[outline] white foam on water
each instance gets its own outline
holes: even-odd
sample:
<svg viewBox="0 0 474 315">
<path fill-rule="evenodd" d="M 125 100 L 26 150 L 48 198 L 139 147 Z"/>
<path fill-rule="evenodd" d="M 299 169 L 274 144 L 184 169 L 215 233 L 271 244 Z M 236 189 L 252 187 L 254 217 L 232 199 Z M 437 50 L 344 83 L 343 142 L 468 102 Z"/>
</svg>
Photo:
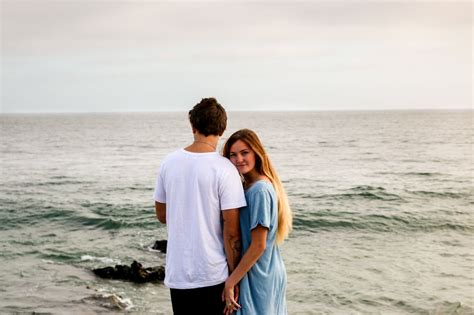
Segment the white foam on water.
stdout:
<svg viewBox="0 0 474 315">
<path fill-rule="evenodd" d="M 51 260 L 45 259 L 41 259 L 42 262 L 49 264 L 57 264 L 57 262 Z"/>
<path fill-rule="evenodd" d="M 130 298 L 125 298 L 119 295 L 112 293 L 104 293 L 100 294 L 95 294 L 84 299 L 84 301 L 89 302 L 93 302 L 99 305 L 111 309 L 131 310 L 134 306 Z"/>
<path fill-rule="evenodd" d="M 89 255 L 85 255 L 81 256 L 81 258 L 82 261 L 98 261 L 107 264 L 121 264 L 121 261 L 119 260 L 115 260 L 111 258 L 107 257 L 97 257 Z"/>
<path fill-rule="evenodd" d="M 149 252 L 162 253 L 160 250 L 153 249 L 151 245 L 150 247 L 146 247 L 146 248 Z"/>
</svg>

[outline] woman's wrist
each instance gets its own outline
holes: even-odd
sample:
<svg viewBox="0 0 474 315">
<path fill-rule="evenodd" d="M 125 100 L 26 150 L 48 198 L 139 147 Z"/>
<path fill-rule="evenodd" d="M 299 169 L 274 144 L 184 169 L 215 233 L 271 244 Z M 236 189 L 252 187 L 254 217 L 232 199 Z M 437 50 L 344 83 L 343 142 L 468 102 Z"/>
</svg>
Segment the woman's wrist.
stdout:
<svg viewBox="0 0 474 315">
<path fill-rule="evenodd" d="M 235 287 L 236 284 L 238 284 L 234 281 L 232 276 L 231 276 L 226 280 L 225 285 L 226 287 L 231 288 Z"/>
</svg>

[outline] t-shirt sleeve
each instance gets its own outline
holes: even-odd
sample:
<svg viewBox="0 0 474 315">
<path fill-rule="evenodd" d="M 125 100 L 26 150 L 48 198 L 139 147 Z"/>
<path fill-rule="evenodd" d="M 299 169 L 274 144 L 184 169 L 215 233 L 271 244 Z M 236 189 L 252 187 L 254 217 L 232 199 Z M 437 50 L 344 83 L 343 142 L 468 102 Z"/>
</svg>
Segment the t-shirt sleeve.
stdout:
<svg viewBox="0 0 474 315">
<path fill-rule="evenodd" d="M 239 208 L 247 206 L 244 193 L 243 186 L 240 177 L 237 170 L 233 165 L 221 180 L 219 192 L 221 210 L 226 210 Z"/>
<path fill-rule="evenodd" d="M 160 167 L 160 169 L 157 175 L 154 194 L 153 196 L 155 201 L 162 203 L 166 203 L 166 193 L 164 187 L 164 182 L 162 176 L 163 172 L 162 171 L 162 167 Z"/>
<path fill-rule="evenodd" d="M 269 191 L 265 189 L 259 189 L 252 194 L 249 198 L 250 226 L 251 231 L 259 225 L 271 229 L 271 217 L 272 201 L 271 196 Z"/>
</svg>

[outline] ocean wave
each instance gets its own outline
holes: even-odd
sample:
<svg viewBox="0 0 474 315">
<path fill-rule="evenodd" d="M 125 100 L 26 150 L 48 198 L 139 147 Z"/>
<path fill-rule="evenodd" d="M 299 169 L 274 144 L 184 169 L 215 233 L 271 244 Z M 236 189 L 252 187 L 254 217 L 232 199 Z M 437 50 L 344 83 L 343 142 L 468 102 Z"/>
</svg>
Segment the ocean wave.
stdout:
<svg viewBox="0 0 474 315">
<path fill-rule="evenodd" d="M 113 188 L 113 191 L 138 191 L 149 192 L 154 190 L 154 188 L 153 187 L 139 186 L 128 186 L 124 187 L 119 187 Z"/>
<path fill-rule="evenodd" d="M 93 213 L 98 215 L 107 217 L 112 216 L 116 216 L 116 214 L 120 214 L 120 217 L 125 218 L 136 217 L 146 215 L 155 214 L 154 209 L 152 203 L 132 204 L 116 204 L 104 202 L 100 202 L 94 203 L 85 202 L 80 204 L 80 206 L 87 209 Z"/>
<path fill-rule="evenodd" d="M 405 172 L 407 173 L 403 173 L 400 175 L 409 176 L 421 176 L 426 177 L 443 176 L 447 176 L 447 174 L 444 174 L 436 172 Z"/>
<path fill-rule="evenodd" d="M 46 205 L 30 204 L 29 202 L 21 203 L 16 202 L 11 204 L 7 210 L 11 214 L 1 219 L 2 223 L 0 226 L 0 230 L 8 230 L 17 228 L 25 225 L 29 226 L 39 224 L 46 221 L 49 222 L 62 221 L 73 215 L 73 211 L 57 208 L 50 205 Z M 2 203 L 1 199 L 0 203 Z"/>
<path fill-rule="evenodd" d="M 57 176 L 52 176 L 49 178 L 54 179 L 66 179 L 70 178 L 70 177 L 62 175 L 55 175 Z"/>
<path fill-rule="evenodd" d="M 405 190 L 396 193 L 387 191 L 384 187 L 362 185 L 351 188 L 339 193 L 329 194 L 319 194 L 297 193 L 288 194 L 290 197 L 303 198 L 301 199 L 329 200 L 342 202 L 346 200 L 358 200 L 393 201 L 404 203 L 415 197 L 449 199 L 455 199 L 472 198 L 472 193 L 464 192 L 439 191 L 419 190 Z"/>
<path fill-rule="evenodd" d="M 405 201 L 400 195 L 393 193 L 387 192 L 385 188 L 381 187 L 369 186 L 356 186 L 341 193 L 329 194 L 316 195 L 310 194 L 293 194 L 290 196 L 300 197 L 306 199 L 324 199 L 341 201 L 346 200 L 362 199 L 369 200 L 392 201 L 397 201 L 401 202 Z"/>
<path fill-rule="evenodd" d="M 41 182 L 39 182 L 23 183 L 22 185 L 26 187 L 38 187 L 51 186 L 80 185 L 89 185 L 94 183 L 95 182 L 88 181 L 72 180 L 68 180 L 65 178 L 56 178 L 61 180 L 53 180 Z"/>
<path fill-rule="evenodd" d="M 62 263 L 73 264 L 83 262 L 99 262 L 105 264 L 123 264 L 120 260 L 107 257 L 100 257 L 91 255 L 80 251 L 74 250 L 67 251 L 54 248 L 46 249 L 40 251 L 22 253 L 22 255 L 30 255 L 34 254 L 39 256 L 43 261 L 53 263 Z"/>
<path fill-rule="evenodd" d="M 109 218 L 79 216 L 70 219 L 65 223 L 72 224 L 75 226 L 90 227 L 107 230 L 115 230 L 131 228 L 139 228 L 141 229 L 156 228 L 156 221 L 151 216 L 145 220 L 142 220 L 138 218 L 131 220 L 126 220 L 119 218 L 107 217 Z"/>
<path fill-rule="evenodd" d="M 437 198 L 443 198 L 458 199 L 462 198 L 469 197 L 469 194 L 463 193 L 444 192 L 424 191 L 412 191 L 406 190 L 406 192 L 410 194 L 424 197 Z"/>
<path fill-rule="evenodd" d="M 402 176 L 419 177 L 434 177 L 447 176 L 451 176 L 448 174 L 446 174 L 438 172 L 426 172 L 420 171 L 418 172 L 378 172 L 375 174 L 386 175 L 398 175 L 404 177 Z"/>
<path fill-rule="evenodd" d="M 42 253 L 40 256 L 41 259 L 49 260 L 57 262 L 65 262 L 70 263 L 75 262 L 79 259 L 78 254 L 70 252 L 66 252 L 58 250 L 50 250 L 50 251 L 46 253 Z"/>
<path fill-rule="evenodd" d="M 366 192 L 354 193 L 336 194 L 325 196 L 323 197 L 327 198 L 328 197 L 339 200 L 342 199 L 366 199 L 371 200 L 394 201 L 403 201 L 403 198 L 395 194 L 391 194 L 380 191 L 378 192 Z"/>
<path fill-rule="evenodd" d="M 73 219 L 73 220 L 81 225 L 86 227 L 91 226 L 104 229 L 106 230 L 115 229 L 125 228 L 126 227 L 128 223 L 125 221 L 118 219 L 110 218 L 90 217 L 82 216 L 78 216 Z"/>
<path fill-rule="evenodd" d="M 448 230 L 464 232 L 474 232 L 474 225 L 466 222 L 457 222 L 445 221 L 438 219 L 410 216 L 388 215 L 373 214 L 363 215 L 355 213 L 347 213 L 343 215 L 340 213 L 332 214 L 325 212 L 322 214 L 306 215 L 295 215 L 293 222 L 294 230 L 298 230 L 315 232 L 337 230 L 366 230 L 380 232 L 392 232 L 415 231 L 431 232 L 441 230 Z"/>
<path fill-rule="evenodd" d="M 53 224 L 59 224 L 63 226 L 69 226 L 73 229 L 79 229 L 84 227 L 107 230 L 130 229 L 128 228 L 151 229 L 156 228 L 157 221 L 152 207 L 126 205 L 98 204 L 91 205 L 87 211 L 93 213 L 87 213 L 82 209 L 71 209 L 49 205 L 22 203 L 17 202 L 10 205 L 6 211 L 11 213 L 2 219 L 0 230 L 7 230 L 16 229 L 25 226 L 37 225 L 46 223 Z"/>
</svg>

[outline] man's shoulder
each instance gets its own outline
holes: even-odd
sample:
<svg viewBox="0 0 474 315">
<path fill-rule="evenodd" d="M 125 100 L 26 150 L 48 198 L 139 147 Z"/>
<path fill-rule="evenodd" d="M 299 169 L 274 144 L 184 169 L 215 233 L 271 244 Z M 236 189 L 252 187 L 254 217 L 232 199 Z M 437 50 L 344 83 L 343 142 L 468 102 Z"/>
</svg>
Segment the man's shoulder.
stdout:
<svg viewBox="0 0 474 315">
<path fill-rule="evenodd" d="M 218 153 L 215 157 L 216 161 L 221 168 L 227 171 L 227 170 L 234 171 L 234 170 L 237 171 L 236 167 L 230 162 L 230 160 L 223 156 L 219 154 Z"/>
<path fill-rule="evenodd" d="M 220 154 L 215 154 L 217 155 L 213 155 L 214 158 L 222 163 L 226 164 L 231 162 L 229 161 L 231 160 L 229 160 Z"/>
<path fill-rule="evenodd" d="M 179 149 L 167 154 L 162 161 L 160 167 L 161 171 L 162 171 L 168 168 L 172 165 L 176 164 L 176 162 L 179 162 L 180 156 L 182 153 L 180 149 Z"/>
<path fill-rule="evenodd" d="M 202 167 L 209 168 L 213 168 L 225 173 L 232 172 L 238 172 L 234 165 L 230 161 L 230 160 L 221 155 L 216 152 L 215 154 L 210 154 L 202 155 L 200 159 L 193 161 L 200 161 Z M 193 153 L 189 153 L 182 149 L 177 149 L 166 156 L 163 160 L 162 165 L 167 165 L 165 164 L 173 165 L 181 160 L 193 155 Z"/>
<path fill-rule="evenodd" d="M 167 154 L 164 159 L 163 162 L 167 162 L 166 161 L 178 158 L 183 155 L 182 149 L 178 149 L 172 152 Z"/>
</svg>

